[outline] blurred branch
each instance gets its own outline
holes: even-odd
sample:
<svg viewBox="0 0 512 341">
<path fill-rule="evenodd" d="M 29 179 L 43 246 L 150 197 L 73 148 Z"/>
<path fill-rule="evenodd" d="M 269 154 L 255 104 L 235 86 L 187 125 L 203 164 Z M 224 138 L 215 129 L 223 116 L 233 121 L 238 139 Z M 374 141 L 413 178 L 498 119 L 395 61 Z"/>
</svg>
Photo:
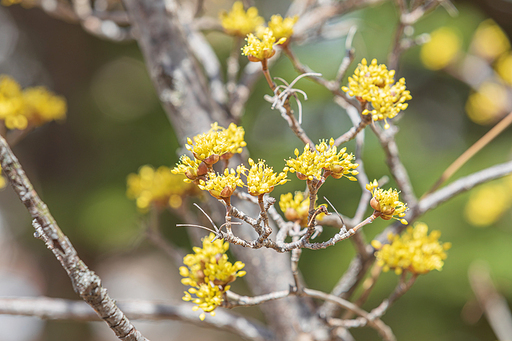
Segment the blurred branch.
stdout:
<svg viewBox="0 0 512 341">
<path fill-rule="evenodd" d="M 192 304 L 171 304 L 154 301 L 138 300 L 118 300 L 117 303 L 130 319 L 155 321 L 164 320 L 175 320 L 190 323 L 199 327 L 207 327 L 231 332 L 249 340 L 260 341 L 276 339 L 273 334 L 258 322 L 241 317 L 221 309 L 216 310 L 216 316 L 212 318 L 206 318 L 203 322 L 199 319 L 197 313 L 191 309 Z M 42 297 L 32 298 L 23 298 L 0 298 L 0 314 L 24 316 L 32 316 L 50 320 L 98 321 L 102 320 L 83 302 L 63 299 Z"/>
<path fill-rule="evenodd" d="M 471 287 L 480 305 L 484 311 L 488 321 L 498 340 L 502 341 L 509 340 L 512 333 L 512 314 L 507 304 L 507 300 L 503 296 L 499 294 L 492 281 L 488 267 L 478 263 L 474 263 L 470 266 L 468 275 Z"/>
<path fill-rule="evenodd" d="M 405 202 L 412 208 L 416 206 L 417 200 L 406 168 L 400 160 L 398 147 L 394 138 L 395 134 L 398 132 L 398 128 L 392 125 L 390 128 L 385 131 L 373 124 L 372 123 L 371 127 L 379 141 L 386 154 L 386 162 L 394 179 L 402 193 Z"/>
<path fill-rule="evenodd" d="M 106 289 L 101 285 L 101 279 L 94 272 L 90 270 L 78 256 L 76 251 L 69 240 L 60 229 L 45 204 L 38 196 L 17 159 L 7 144 L 4 138 L 0 136 L 0 158 L 2 169 L 12 186 L 14 190 L 28 210 L 33 219 L 32 224 L 36 230 L 35 237 L 41 239 L 52 252 L 66 271 L 71 280 L 74 289 L 86 303 L 90 305 L 96 312 L 108 325 L 120 340 L 143 341 L 147 340 L 132 324 L 107 293 Z"/>
<path fill-rule="evenodd" d="M 37 0 L 29 3 L 39 7 L 49 15 L 55 18 L 72 23 L 80 23 L 85 30 L 90 33 L 101 38 L 118 42 L 124 41 L 128 41 L 133 39 L 129 25 L 129 21 L 126 12 L 122 11 L 98 11 L 93 9 L 90 0 L 72 0 L 72 2 L 59 0 Z"/>
<path fill-rule="evenodd" d="M 422 196 L 424 197 L 429 194 L 436 190 L 446 181 L 472 157 L 488 144 L 496 137 L 504 131 L 508 127 L 512 124 L 512 112 L 511 112 L 506 116 L 483 136 L 454 161 L 443 173 L 430 190 Z"/>
</svg>

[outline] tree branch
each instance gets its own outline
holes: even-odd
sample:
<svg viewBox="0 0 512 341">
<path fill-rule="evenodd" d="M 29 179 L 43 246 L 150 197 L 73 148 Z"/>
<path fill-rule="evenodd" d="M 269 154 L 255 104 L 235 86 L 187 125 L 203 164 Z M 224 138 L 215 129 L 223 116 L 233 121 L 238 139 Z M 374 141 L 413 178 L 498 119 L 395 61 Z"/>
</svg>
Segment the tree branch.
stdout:
<svg viewBox="0 0 512 341">
<path fill-rule="evenodd" d="M 148 341 L 145 337 L 136 329 L 107 293 L 106 289 L 102 286 L 100 277 L 90 270 L 78 256 L 76 251 L 69 240 L 60 229 L 45 204 L 38 196 L 14 154 L 7 144 L 4 138 L 0 136 L 0 158 L 2 169 L 12 186 L 14 190 L 28 210 L 33 219 L 32 224 L 36 230 L 35 237 L 44 241 L 46 245 L 53 253 L 67 273 L 71 280 L 74 289 L 86 303 L 90 305 L 96 312 L 109 326 L 120 340 L 135 341 Z"/>
<path fill-rule="evenodd" d="M 122 300 L 117 302 L 118 306 L 123 310 L 130 319 L 137 320 L 149 320 L 153 321 L 166 320 L 175 320 L 193 324 L 200 327 L 207 327 L 231 332 L 249 340 L 259 341 L 275 339 L 274 335 L 257 321 L 252 321 L 221 309 L 216 310 L 216 316 L 212 318 L 206 318 L 203 322 L 198 318 L 197 313 L 191 309 L 192 304 L 172 304 L 154 301 L 138 300 Z M 52 320 L 97 321 L 101 321 L 97 314 L 83 302 L 63 299 L 43 297 L 31 298 L 15 297 L 17 298 L 0 298 L 0 314 L 8 315 L 31 316 Z"/>
</svg>

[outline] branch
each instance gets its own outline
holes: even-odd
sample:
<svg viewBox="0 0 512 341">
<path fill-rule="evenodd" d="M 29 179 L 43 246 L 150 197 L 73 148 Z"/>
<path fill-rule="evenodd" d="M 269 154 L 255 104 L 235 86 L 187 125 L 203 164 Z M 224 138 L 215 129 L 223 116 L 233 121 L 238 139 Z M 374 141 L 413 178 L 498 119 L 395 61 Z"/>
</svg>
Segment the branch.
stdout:
<svg viewBox="0 0 512 341">
<path fill-rule="evenodd" d="M 102 287 L 100 277 L 90 270 L 78 256 L 76 251 L 69 240 L 60 229 L 45 204 L 38 196 L 17 159 L 7 144 L 4 138 L 0 136 L 0 158 L 2 169 L 12 186 L 14 190 L 28 210 L 33 219 L 32 224 L 36 230 L 35 236 L 45 242 L 46 246 L 50 249 L 66 271 L 71 280 L 74 289 L 86 303 L 90 305 L 96 312 L 109 326 L 120 340 L 143 341 L 147 340 L 132 324 L 107 293 L 106 289 Z"/>
<path fill-rule="evenodd" d="M 166 320 L 175 320 L 190 323 L 200 327 L 205 327 L 232 332 L 248 340 L 262 341 L 275 339 L 274 335 L 259 323 L 231 313 L 221 309 L 216 310 L 216 316 L 212 318 L 207 317 L 204 321 L 200 321 L 196 313 L 191 308 L 191 304 L 171 304 L 154 301 L 138 300 L 122 300 L 117 303 L 130 319 L 137 320 L 149 320 L 153 321 Z M 36 298 L 0 298 L 0 314 L 8 315 L 31 316 L 52 320 L 97 321 L 101 319 L 83 302 L 56 298 L 38 297 Z"/>
<path fill-rule="evenodd" d="M 493 283 L 491 278 L 489 269 L 483 264 L 474 263 L 470 266 L 469 273 L 469 278 L 471 286 L 481 307 L 484 311 L 488 321 L 498 340 L 508 340 L 512 334 L 512 314 L 507 304 L 507 300 L 498 292 Z"/>
</svg>

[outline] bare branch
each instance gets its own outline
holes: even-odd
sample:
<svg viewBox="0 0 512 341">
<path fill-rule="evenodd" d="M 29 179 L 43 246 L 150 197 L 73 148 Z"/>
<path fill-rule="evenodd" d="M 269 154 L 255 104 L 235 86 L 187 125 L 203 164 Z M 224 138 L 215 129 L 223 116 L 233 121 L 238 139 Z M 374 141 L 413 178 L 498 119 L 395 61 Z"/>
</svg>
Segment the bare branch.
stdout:
<svg viewBox="0 0 512 341">
<path fill-rule="evenodd" d="M 273 334 L 258 322 L 233 314 L 222 309 L 218 309 L 214 318 L 207 318 L 202 322 L 193 310 L 191 304 L 172 304 L 155 301 L 137 300 L 120 300 L 116 302 L 130 319 L 155 321 L 164 320 L 175 320 L 190 323 L 199 327 L 207 327 L 231 332 L 249 340 L 260 341 L 276 339 Z M 83 302 L 63 299 L 42 297 L 34 298 L 23 298 L 0 298 L 0 314 L 24 316 L 34 316 L 43 319 L 55 320 L 102 321 L 95 312 Z"/>
<path fill-rule="evenodd" d="M 469 273 L 469 278 L 471 286 L 480 305 L 484 311 L 488 321 L 492 328 L 498 340 L 507 340 L 512 334 L 512 314 L 507 304 L 507 300 L 497 291 L 492 281 L 488 267 L 483 264 L 474 263 L 470 266 Z"/>
<path fill-rule="evenodd" d="M 66 271 L 71 280 L 74 289 L 86 303 L 90 305 L 96 312 L 108 325 L 120 340 L 143 341 L 147 340 L 132 324 L 107 293 L 106 289 L 102 286 L 100 277 L 90 270 L 78 256 L 76 251 L 69 240 L 60 229 L 48 209 L 45 203 L 40 199 L 15 156 L 7 144 L 4 138 L 0 136 L 0 158 L 2 169 L 22 203 L 26 206 L 33 219 L 32 223 L 36 231 L 35 236 L 45 242 L 46 246 L 50 249 Z"/>
</svg>

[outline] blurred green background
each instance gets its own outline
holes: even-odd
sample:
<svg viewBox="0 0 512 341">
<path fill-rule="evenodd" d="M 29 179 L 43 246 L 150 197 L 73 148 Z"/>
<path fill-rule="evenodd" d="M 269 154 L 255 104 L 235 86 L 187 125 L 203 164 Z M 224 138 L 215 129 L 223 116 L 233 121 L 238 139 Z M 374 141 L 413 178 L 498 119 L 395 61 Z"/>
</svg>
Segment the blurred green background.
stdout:
<svg viewBox="0 0 512 341">
<path fill-rule="evenodd" d="M 29 135 L 14 150 L 42 198 L 85 262 L 93 269 L 106 267 L 102 264 L 153 256 L 159 252 L 143 237 L 141 223 L 143 219 L 133 202 L 126 198 L 126 176 L 145 164 L 173 166 L 177 161 L 179 144 L 149 80 L 139 49 L 135 43 L 117 44 L 100 40 L 87 34 L 78 26 L 52 19 L 39 10 L 12 6 L 0 10 L 16 32 L 16 44 L 1 62 L 0 71 L 16 77 L 24 86 L 45 84 L 68 100 L 69 111 L 65 122 L 47 124 Z M 489 226 L 475 227 L 464 219 L 464 209 L 470 194 L 462 194 L 419 219 L 442 233 L 441 240 L 454 243 L 442 270 L 420 277 L 411 290 L 390 309 L 383 320 L 393 328 L 399 340 L 495 340 L 487 321 L 474 308 L 475 299 L 467 275 L 469 265 L 478 259 L 487 262 L 499 291 L 512 303 L 512 215 L 510 209 Z M 413 99 L 399 123 L 400 131 L 397 138 L 402 160 L 407 168 L 418 197 L 428 190 L 448 165 L 493 126 L 479 125 L 467 118 L 464 107 L 471 90 L 466 84 L 442 71 L 430 71 L 419 60 L 419 47 L 404 52 L 397 74 L 406 78 Z M 264 159 L 279 170 L 296 147 L 303 148 L 283 119 L 262 97 L 270 91 L 261 79 L 248 102 L 242 123 L 251 157 Z M 40 292 L 46 296 L 76 299 L 68 279 L 42 243 L 33 238 L 29 217 L 8 188 L 1 193 L 6 227 L 40 275 L 34 275 Z M 455 27 L 461 35 L 464 52 L 469 49 L 475 30 L 484 19 L 492 17 L 510 37 L 512 30 L 512 2 L 456 1 L 459 16 L 453 18 L 441 7 L 415 25 L 415 35 L 430 32 L 442 26 Z M 356 22 L 359 28 L 355 38 L 356 57 L 349 74 L 363 57 L 383 62 L 387 59 L 397 16 L 394 5 L 386 4 L 354 12 L 342 19 Z M 350 127 L 350 122 L 343 110 L 333 103 L 329 92 L 309 80 L 302 80 L 296 85 L 308 94 L 309 100 L 304 103 L 303 126 L 313 140 L 339 136 Z M 322 251 L 304 251 L 300 265 L 308 286 L 329 292 L 346 269 L 354 253 L 351 243 L 347 241 Z M 301 46 L 292 46 L 302 62 L 329 78 L 334 77 L 344 53 L 344 38 Z M 454 179 L 508 160 L 512 157 L 512 135 L 508 129 L 457 172 Z M 329 179 L 319 195 L 326 196 L 342 214 L 353 216 L 361 190 L 357 183 Z M 87 324 L 68 322 L 47 322 L 42 334 L 34 340 L 102 340 L 95 328 Z M 371 180 L 388 174 L 383 152 L 373 134 L 368 129 L 364 154 L 365 168 Z M 371 309 L 392 291 L 397 282 L 395 273 L 384 273 L 364 308 Z M 180 246 L 189 247 L 184 228 L 174 227 L 180 221 L 170 213 L 163 213 L 162 227 L 166 236 Z M 211 32 L 206 34 L 222 61 L 229 55 L 232 39 L 220 33 Z M 297 75 L 288 59 L 282 57 L 271 70 L 272 74 L 290 81 Z M 263 1 L 257 5 L 266 20 L 274 13 L 284 14 L 287 4 Z M 179 299 L 182 289 L 175 274 L 159 283 L 175 293 L 173 297 Z M 274 191 L 274 196 L 301 189 L 303 184 L 292 176 L 292 181 Z M 379 220 L 364 229 L 368 240 L 384 229 L 388 222 Z M 373 330 L 353 330 L 357 340 L 373 340 L 378 338 Z M 161 271 L 177 272 L 169 260 L 160 258 Z M 210 8 L 229 8 L 230 3 L 217 1 Z M 192 340 L 184 327 L 180 338 Z M 218 337 L 236 339 L 228 334 L 216 333 Z M 336 232 L 327 228 L 324 234 L 331 235 Z M 354 143 L 347 143 L 350 152 Z"/>
</svg>

